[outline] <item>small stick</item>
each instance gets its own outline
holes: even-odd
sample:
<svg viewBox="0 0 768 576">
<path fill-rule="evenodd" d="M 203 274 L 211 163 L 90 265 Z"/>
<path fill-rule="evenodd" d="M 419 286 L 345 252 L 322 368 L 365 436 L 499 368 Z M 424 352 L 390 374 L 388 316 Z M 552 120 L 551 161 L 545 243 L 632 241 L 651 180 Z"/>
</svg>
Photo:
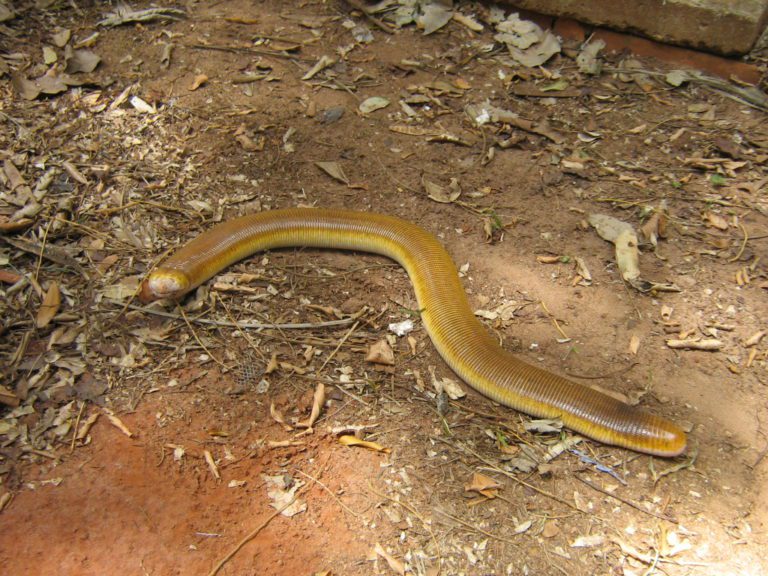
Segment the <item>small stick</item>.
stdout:
<svg viewBox="0 0 768 576">
<path fill-rule="evenodd" d="M 347 0 L 347 3 L 351 5 L 354 8 L 358 10 L 375 26 L 382 31 L 390 35 L 395 34 L 391 27 L 376 17 L 372 14 L 368 12 L 367 8 L 362 3 L 357 0 Z"/>
<path fill-rule="evenodd" d="M 370 509 L 370 505 L 367 509 L 360 513 L 356 512 L 347 506 L 341 501 L 339 497 L 334 494 L 325 484 L 318 479 L 298 469 L 295 471 L 316 483 L 331 495 L 336 501 L 339 506 L 344 510 L 350 514 L 358 518 L 362 516 L 364 512 Z"/>
<path fill-rule="evenodd" d="M 570 338 L 562 329 L 559 324 L 557 320 L 552 314 L 547 307 L 543 300 L 540 300 L 540 303 L 545 312 L 553 323 L 556 328 L 563 338 L 570 340 Z"/>
<path fill-rule="evenodd" d="M 532 490 L 538 493 L 561 503 L 581 513 L 588 514 L 580 509 L 574 504 L 556 495 L 546 491 L 534 485 L 519 479 L 511 473 L 499 467 L 470 448 L 463 444 L 459 443 L 453 444 L 442 438 L 438 437 L 433 438 L 453 447 L 458 447 L 471 454 L 487 465 L 491 469 L 498 473 L 502 474 L 515 482 Z"/>
<path fill-rule="evenodd" d="M 497 535 L 472 525 L 472 524 L 458 517 L 452 515 L 438 508 L 434 509 L 441 514 L 449 518 L 454 521 L 459 523 L 469 529 L 480 533 L 492 539 L 513 544 L 517 544 L 517 542 Z"/>
<path fill-rule="evenodd" d="M 351 327 L 340 341 L 336 347 L 323 363 L 319 369 L 317 370 L 317 374 L 320 374 L 326 366 L 339 350 L 344 343 L 349 337 L 355 331 L 359 325 L 359 321 L 356 321 L 352 327 Z"/>
<path fill-rule="evenodd" d="M 317 323 L 287 323 L 283 324 L 265 323 L 221 321 L 199 318 L 194 318 L 188 322 L 204 325 L 245 329 L 252 329 L 256 330 L 263 329 L 311 329 L 347 325 L 355 321 L 365 313 L 364 308 L 348 318 Z M 183 319 L 180 315 L 131 304 L 127 304 L 127 308 L 166 318 L 177 319 Z"/>
<path fill-rule="evenodd" d="M 209 572 L 207 576 L 216 576 L 220 569 L 246 545 L 250 541 L 257 536 L 259 532 L 263 529 L 276 517 L 293 504 L 298 497 L 299 493 L 304 491 L 302 490 L 294 495 L 292 499 L 273 513 L 261 524 L 246 536 L 223 558 L 219 561 L 213 569 Z"/>
<path fill-rule="evenodd" d="M 368 489 L 375 495 L 390 501 L 404 508 L 413 514 L 420 520 L 431 536 L 437 552 L 438 559 L 438 563 L 437 567 L 439 576 L 442 565 L 442 554 L 440 545 L 432 529 L 431 524 L 426 521 L 417 510 L 410 505 L 384 493 L 380 492 L 373 488 L 372 484 L 368 480 Z"/>
<path fill-rule="evenodd" d="M 668 517 L 645 509 L 633 502 L 611 493 L 605 490 L 576 474 L 574 475 L 576 479 L 598 492 L 615 499 L 643 513 L 662 520 L 675 524 L 680 524 L 677 520 Z"/>
<path fill-rule="evenodd" d="M 34 277 L 35 281 L 39 283 L 39 275 L 42 264 L 43 259 L 43 255 L 45 251 L 46 247 L 48 234 L 52 224 L 53 224 L 53 220 L 50 220 L 45 230 L 43 236 L 35 272 Z"/>
<path fill-rule="evenodd" d="M 73 429 L 73 433 L 69 451 L 70 454 L 74 451 L 80 424 L 81 419 L 86 403 L 85 401 L 80 404 L 80 409 L 77 416 L 75 424 Z"/>
<path fill-rule="evenodd" d="M 748 233 L 744 225 L 739 221 L 739 225 L 743 233 L 743 240 L 740 248 L 738 252 L 735 256 L 728 260 L 731 263 L 736 261 L 740 259 L 746 247 L 749 237 Z"/>
<path fill-rule="evenodd" d="M 198 336 L 187 317 L 182 307 L 177 305 L 178 310 L 180 311 L 181 315 L 192 334 L 195 340 L 212 359 L 223 368 L 227 368 L 225 364 L 219 360 L 216 356 L 211 353 L 209 349 L 205 346 Z"/>
</svg>

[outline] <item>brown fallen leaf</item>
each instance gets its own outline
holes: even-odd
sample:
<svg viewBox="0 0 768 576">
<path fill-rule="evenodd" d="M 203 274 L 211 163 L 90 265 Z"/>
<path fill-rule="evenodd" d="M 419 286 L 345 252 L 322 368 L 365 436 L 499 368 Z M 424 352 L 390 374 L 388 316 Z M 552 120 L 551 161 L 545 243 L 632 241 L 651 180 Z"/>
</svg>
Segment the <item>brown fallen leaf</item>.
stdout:
<svg viewBox="0 0 768 576">
<path fill-rule="evenodd" d="M 90 73 L 97 67 L 101 60 L 100 56 L 89 50 L 79 49 L 81 50 L 74 50 L 68 49 L 65 56 L 66 64 L 65 71 L 70 74 L 79 73 L 79 72 Z"/>
<path fill-rule="evenodd" d="M 313 426 L 320 414 L 325 402 L 325 385 L 322 383 L 318 383 L 314 393 L 312 410 L 310 416 L 307 420 L 297 423 L 297 428 L 305 428 L 311 430 Z"/>
<path fill-rule="evenodd" d="M 277 353 L 273 352 L 269 361 L 265 369 L 264 374 L 267 375 L 272 373 L 278 369 L 279 365 L 277 359 Z"/>
<path fill-rule="evenodd" d="M 766 334 L 766 331 L 762 330 L 755 333 L 744 341 L 743 345 L 748 348 L 755 346 L 760 343 L 760 342 Z"/>
<path fill-rule="evenodd" d="M 0 283 L 9 284 L 14 284 L 21 280 L 22 276 L 14 272 L 9 271 L 0 269 Z"/>
<path fill-rule="evenodd" d="M 558 525 L 556 520 L 549 520 L 545 522 L 541 535 L 541 536 L 545 538 L 552 538 L 558 535 L 561 531 Z"/>
<path fill-rule="evenodd" d="M 336 58 L 323 55 L 316 63 L 301 79 L 305 81 L 309 80 L 325 69 L 335 65 L 337 61 Z"/>
<path fill-rule="evenodd" d="M 61 297 L 60 290 L 56 282 L 52 282 L 44 296 L 41 304 L 38 310 L 36 320 L 36 325 L 38 328 L 42 328 L 48 325 L 53 318 L 58 313 L 61 303 Z"/>
<path fill-rule="evenodd" d="M 218 481 L 221 477 L 214 459 L 210 451 L 204 449 L 204 458 L 212 474 Z"/>
<path fill-rule="evenodd" d="M 350 180 L 346 175 L 338 162 L 321 162 L 319 161 L 314 164 L 328 175 L 338 181 L 346 185 L 350 185 Z"/>
<path fill-rule="evenodd" d="M 588 221 L 602 238 L 614 244 L 617 264 L 622 277 L 626 281 L 631 284 L 640 279 L 638 239 L 633 227 L 627 223 L 603 214 L 591 214 Z"/>
<path fill-rule="evenodd" d="M 0 512 L 2 512 L 5 507 L 9 504 L 13 497 L 12 493 L 10 492 L 4 492 L 0 497 Z"/>
<path fill-rule="evenodd" d="M 104 407 L 102 410 L 107 417 L 110 423 L 117 428 L 124 434 L 129 437 L 133 437 L 134 435 L 122 421 L 122 420 L 115 415 L 112 411 Z"/>
<path fill-rule="evenodd" d="M 391 366 L 395 364 L 394 353 L 390 345 L 385 339 L 381 339 L 370 346 L 365 359 L 368 362 Z"/>
<path fill-rule="evenodd" d="M 13 221 L 9 221 L 8 217 L 0 216 L 0 234 L 10 234 L 20 232 L 30 227 L 34 224 L 34 220 L 27 218 L 23 218 Z"/>
<path fill-rule="evenodd" d="M 0 404 L 12 407 L 16 407 L 20 405 L 20 400 L 18 396 L 11 390 L 3 386 L 0 386 Z"/>
<path fill-rule="evenodd" d="M 81 422 L 79 427 L 76 433 L 76 440 L 84 440 L 87 436 L 91 428 L 99 418 L 99 412 L 94 412 L 85 420 Z"/>
<path fill-rule="evenodd" d="M 115 254 L 111 254 L 103 258 L 97 265 L 97 269 L 104 275 L 112 266 L 118 262 L 119 256 Z"/>
<path fill-rule="evenodd" d="M 710 212 L 705 213 L 704 218 L 708 225 L 723 231 L 727 230 L 729 227 L 727 220 L 723 217 L 718 214 L 714 213 L 710 211 Z"/>
<path fill-rule="evenodd" d="M 275 407 L 274 402 L 270 403 L 270 414 L 273 419 L 283 427 L 286 432 L 289 432 L 293 430 L 293 427 L 287 424 L 281 412 Z"/>
<path fill-rule="evenodd" d="M 270 449 L 289 448 L 305 446 L 305 442 L 301 441 L 287 440 L 281 441 L 268 441 L 267 445 Z"/>
<path fill-rule="evenodd" d="M 189 88 L 189 91 L 194 91 L 196 90 L 208 82 L 209 79 L 207 75 L 203 74 L 200 74 L 195 76 L 192 83 Z"/>
<path fill-rule="evenodd" d="M 72 178 L 74 180 L 81 184 L 86 185 L 88 184 L 88 180 L 72 163 L 68 161 L 62 162 L 62 166 Z"/>
<path fill-rule="evenodd" d="M 429 198 L 440 203 L 451 203 L 456 201 L 461 194 L 461 189 L 457 179 L 452 177 L 448 188 L 422 178 L 422 183 Z"/>
<path fill-rule="evenodd" d="M 377 543 L 374 548 L 374 554 L 380 556 L 385 559 L 390 568 L 399 575 L 404 576 L 405 574 L 405 567 L 404 563 L 398 560 L 391 555 L 385 551 L 381 544 Z"/>
<path fill-rule="evenodd" d="M 344 435 L 339 438 L 339 442 L 344 445 L 350 447 L 356 446 L 365 448 L 369 450 L 387 454 L 391 453 L 391 449 L 374 442 L 362 440 L 352 435 Z"/>
<path fill-rule="evenodd" d="M 488 498 L 495 498 L 498 494 L 498 490 L 503 486 L 492 478 L 480 473 L 474 472 L 470 484 L 465 484 L 464 488 L 465 492 L 476 492 Z"/>
</svg>

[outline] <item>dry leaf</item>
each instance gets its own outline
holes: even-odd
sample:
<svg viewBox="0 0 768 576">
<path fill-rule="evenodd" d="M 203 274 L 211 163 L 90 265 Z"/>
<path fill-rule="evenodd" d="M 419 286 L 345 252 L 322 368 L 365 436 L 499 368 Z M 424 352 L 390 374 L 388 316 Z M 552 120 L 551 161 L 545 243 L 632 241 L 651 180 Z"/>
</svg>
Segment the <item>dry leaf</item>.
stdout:
<svg viewBox="0 0 768 576">
<path fill-rule="evenodd" d="M 93 52 L 88 50 L 74 50 L 71 54 L 66 57 L 66 67 L 65 71 L 70 74 L 79 72 L 88 73 L 92 72 L 97 67 L 101 60 L 99 56 Z"/>
<path fill-rule="evenodd" d="M 391 449 L 383 446 L 377 443 L 363 440 L 351 435 L 344 435 L 339 437 L 339 442 L 344 445 L 350 447 L 357 446 L 365 448 L 369 450 L 388 454 L 391 453 Z"/>
<path fill-rule="evenodd" d="M 76 181 L 81 184 L 86 185 L 88 184 L 88 180 L 86 178 L 72 163 L 68 161 L 63 161 L 62 165 L 70 176 Z"/>
<path fill-rule="evenodd" d="M 614 243 L 617 263 L 623 279 L 630 283 L 640 278 L 638 241 L 635 231 L 631 225 L 610 216 L 599 214 L 590 214 L 589 222 L 603 239 Z"/>
<path fill-rule="evenodd" d="M 218 480 L 222 479 L 221 478 L 218 468 L 212 455 L 209 450 L 204 450 L 204 458 L 213 476 Z"/>
<path fill-rule="evenodd" d="M 484 29 L 483 25 L 471 17 L 463 14 L 459 12 L 453 12 L 453 19 L 457 22 L 465 26 L 474 32 L 482 32 Z"/>
<path fill-rule="evenodd" d="M 405 565 L 400 561 L 396 559 L 391 555 L 384 550 L 380 543 L 375 544 L 374 552 L 375 554 L 385 559 L 391 569 L 401 576 L 404 576 L 405 572 Z"/>
<path fill-rule="evenodd" d="M 751 336 L 743 342 L 743 345 L 748 348 L 755 346 L 760 343 L 760 342 L 766 334 L 766 331 L 758 331 Z"/>
<path fill-rule="evenodd" d="M 383 97 L 374 96 L 368 98 L 361 103 L 358 108 L 361 113 L 365 115 L 384 108 L 390 105 L 390 101 Z"/>
<path fill-rule="evenodd" d="M 315 162 L 315 165 L 325 172 L 327 174 L 336 180 L 345 184 L 345 185 L 349 185 L 350 181 L 346 175 L 338 162 Z"/>
<path fill-rule="evenodd" d="M 274 402 L 270 402 L 270 414 L 273 419 L 283 427 L 285 431 L 289 432 L 293 430 L 293 427 L 287 424 L 281 412 L 275 407 Z"/>
<path fill-rule="evenodd" d="M 40 94 L 41 90 L 36 84 L 36 83 L 28 79 L 23 75 L 17 72 L 11 72 L 11 84 L 16 92 L 23 98 L 27 100 L 34 100 Z"/>
<path fill-rule="evenodd" d="M 560 534 L 561 531 L 558 525 L 556 520 L 547 520 L 541 533 L 541 536 L 545 538 L 552 538 Z"/>
<path fill-rule="evenodd" d="M 370 346 L 365 360 L 368 362 L 391 366 L 395 364 L 394 353 L 391 347 L 387 341 L 382 339 Z"/>
<path fill-rule="evenodd" d="M 41 304 L 38 310 L 36 320 L 36 325 L 38 328 L 42 328 L 48 325 L 58 312 L 61 304 L 61 297 L 60 290 L 56 282 L 52 282 L 44 296 Z"/>
<path fill-rule="evenodd" d="M 94 412 L 84 421 L 80 423 L 79 429 L 76 432 L 76 440 L 84 440 L 87 436 L 90 430 L 95 423 L 99 417 L 99 412 Z"/>
<path fill-rule="evenodd" d="M 281 510 L 283 516 L 290 517 L 303 512 L 308 508 L 306 503 L 297 498 L 297 491 L 302 487 L 304 483 L 298 480 L 282 475 L 273 476 L 261 475 L 267 485 L 267 494 L 272 501 L 270 505 L 277 510 Z"/>
<path fill-rule="evenodd" d="M 446 393 L 450 399 L 455 400 L 466 396 L 466 393 L 457 381 L 450 378 L 439 378 L 436 376 L 434 366 L 429 366 L 433 386 L 438 394 Z"/>
<path fill-rule="evenodd" d="M 267 375 L 272 373 L 279 368 L 277 357 L 277 353 L 273 352 L 269 361 L 265 369 L 264 374 Z"/>
<path fill-rule="evenodd" d="M 334 58 L 324 55 L 318 61 L 301 79 L 305 81 L 312 79 L 316 75 L 323 70 L 336 64 L 337 60 Z"/>
<path fill-rule="evenodd" d="M 192 83 L 189 88 L 189 91 L 194 91 L 206 84 L 209 79 L 207 75 L 203 74 L 199 74 L 194 78 Z"/>
<path fill-rule="evenodd" d="M 593 547 L 602 545 L 606 540 L 604 535 L 600 534 L 591 534 L 593 535 L 581 536 L 575 539 L 570 545 L 572 547 Z"/>
<path fill-rule="evenodd" d="M 313 404 L 310 416 L 307 420 L 297 423 L 297 427 L 311 430 L 313 425 L 319 416 L 325 403 L 325 385 L 322 383 L 318 383 L 313 396 Z"/>
<path fill-rule="evenodd" d="M 708 225 L 723 231 L 727 230 L 729 227 L 727 220 L 723 217 L 717 214 L 710 211 L 704 214 L 704 218 Z"/>
<path fill-rule="evenodd" d="M 599 75 L 602 70 L 602 62 L 598 58 L 598 54 L 607 44 L 601 39 L 600 38 L 583 46 L 581 51 L 578 55 L 576 59 L 577 64 L 580 71 L 586 74 L 593 75 Z"/>
<path fill-rule="evenodd" d="M 429 198 L 440 203 L 453 203 L 461 196 L 461 189 L 457 179 L 452 177 L 448 189 L 438 184 L 422 178 L 422 183 Z"/>
<path fill-rule="evenodd" d="M 467 492 L 477 492 L 488 498 L 495 498 L 502 485 L 492 478 L 482 474 L 475 472 L 470 483 L 464 486 L 464 490 Z"/>
<path fill-rule="evenodd" d="M 590 285 L 592 282 L 592 278 L 591 273 L 588 268 L 583 258 L 579 256 L 575 257 L 577 277 L 578 283 L 584 285 Z"/>
<path fill-rule="evenodd" d="M 101 409 L 107 417 L 110 423 L 117 428 L 124 434 L 129 437 L 133 437 L 133 434 L 128 428 L 122 421 L 122 420 L 115 415 L 112 411 L 106 408 Z"/>
</svg>

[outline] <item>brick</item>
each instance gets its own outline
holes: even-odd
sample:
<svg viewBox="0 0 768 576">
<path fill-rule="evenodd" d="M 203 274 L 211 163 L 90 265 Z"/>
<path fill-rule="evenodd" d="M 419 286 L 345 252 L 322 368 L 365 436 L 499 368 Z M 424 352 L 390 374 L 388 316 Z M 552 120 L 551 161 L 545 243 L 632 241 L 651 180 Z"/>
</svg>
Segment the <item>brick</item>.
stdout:
<svg viewBox="0 0 768 576">
<path fill-rule="evenodd" d="M 687 46 L 726 55 L 742 55 L 750 51 L 768 23 L 768 0 L 636 0 L 632 1 L 602 0 L 506 0 L 506 4 L 519 8 L 577 20 L 590 24 L 639 34 L 665 43 Z"/>
<path fill-rule="evenodd" d="M 697 69 L 725 79 L 736 78 L 744 82 L 755 85 L 759 83 L 762 73 L 757 66 L 744 62 L 690 49 L 667 45 L 652 40 L 599 28 L 594 28 L 568 18 L 559 18 L 554 22 L 553 31 L 564 39 L 582 42 L 592 35 L 592 39 L 601 39 L 606 42 L 606 51 L 627 52 L 640 56 L 655 58 L 672 66 Z"/>
</svg>

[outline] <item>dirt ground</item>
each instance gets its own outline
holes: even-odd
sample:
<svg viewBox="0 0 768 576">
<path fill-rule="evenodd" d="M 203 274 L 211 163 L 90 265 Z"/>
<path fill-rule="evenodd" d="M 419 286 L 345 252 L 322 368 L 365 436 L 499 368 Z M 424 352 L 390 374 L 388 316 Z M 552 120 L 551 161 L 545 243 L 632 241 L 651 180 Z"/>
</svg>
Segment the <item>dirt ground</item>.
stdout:
<svg viewBox="0 0 768 576">
<path fill-rule="evenodd" d="M 731 93 L 695 81 L 672 87 L 664 64 L 621 54 L 602 55 L 603 70 L 593 76 L 579 70 L 574 43 L 540 67 L 517 66 L 494 37 L 489 6 L 460 2 L 459 11 L 483 26 L 480 32 L 456 19 L 428 36 L 409 23 L 391 35 L 344 2 L 204 1 L 186 3 L 180 19 L 99 27 L 111 8 L 101 2 L 56 3 L 45 9 L 29 7 L 2 26 L 0 101 L 2 176 L 0 254 L 0 566 L 6 575 L 270 575 L 467 574 L 757 575 L 767 573 L 768 337 L 768 141 L 766 112 Z M 446 402 L 431 380 L 452 377 L 420 324 L 410 281 L 398 265 L 369 254 L 298 249 L 255 255 L 206 284 L 182 303 L 142 306 L 132 297 L 141 279 L 162 257 L 211 225 L 242 213 L 299 205 L 354 208 L 401 216 L 437 234 L 460 267 L 471 302 L 505 347 L 536 364 L 621 395 L 689 430 L 689 452 L 676 459 L 656 458 L 586 440 L 495 404 L 462 384 L 467 396 Z M 591 214 L 606 214 L 645 231 L 640 258 L 645 292 L 622 280 L 613 247 L 589 223 Z M 394 349 L 394 366 L 365 362 L 368 349 L 383 338 Z M 70 74 L 58 94 L 34 94 L 67 60 Z M 319 383 L 327 392 L 311 431 L 295 426 L 310 415 Z M 394 336 L 387 325 L 411 319 L 416 327 L 407 337 Z M 515 113 L 483 123 L 476 113 L 491 107 Z M 371 449 L 341 443 L 344 432 L 377 444 Z M 98 54 L 99 66 L 87 72 L 90 55 L 66 56 L 72 48 Z M 388 106 L 363 113 L 370 97 L 387 98 Z M 232 321 L 258 323 L 254 329 L 233 328 Z M 694 349 L 670 347 L 669 340 L 684 340 Z M 552 446 L 568 448 L 550 460 Z"/>
</svg>

